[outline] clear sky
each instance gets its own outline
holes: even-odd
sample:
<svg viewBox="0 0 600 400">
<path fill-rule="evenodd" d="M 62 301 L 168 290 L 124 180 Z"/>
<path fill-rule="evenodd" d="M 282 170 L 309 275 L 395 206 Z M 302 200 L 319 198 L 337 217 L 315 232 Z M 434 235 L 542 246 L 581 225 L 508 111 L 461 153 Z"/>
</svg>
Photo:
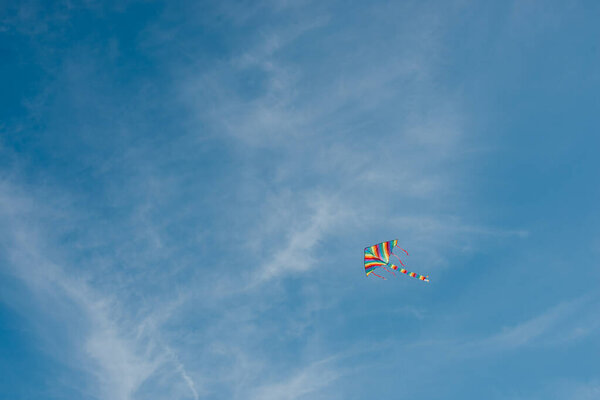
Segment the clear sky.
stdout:
<svg viewBox="0 0 600 400">
<path fill-rule="evenodd" d="M 99 400 L 492 399 L 588 400 L 600 398 L 600 156 L 600 3 L 593 1 L 213 1 L 65 1 L 2 1 L 0 7 L 0 399 Z M 403 276 L 382 280 L 364 275 L 363 247 L 395 238 L 411 255 L 404 259 L 410 270 L 430 275 L 430 284 Z"/>
</svg>

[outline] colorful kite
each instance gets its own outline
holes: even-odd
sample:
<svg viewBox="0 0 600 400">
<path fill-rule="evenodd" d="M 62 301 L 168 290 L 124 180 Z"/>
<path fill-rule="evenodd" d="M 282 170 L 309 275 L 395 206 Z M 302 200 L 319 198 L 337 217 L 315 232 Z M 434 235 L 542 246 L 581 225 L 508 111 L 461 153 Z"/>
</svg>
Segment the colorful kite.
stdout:
<svg viewBox="0 0 600 400">
<path fill-rule="evenodd" d="M 395 276 L 393 271 L 388 270 L 388 267 L 393 270 L 398 271 L 409 276 L 414 277 L 426 282 L 429 282 L 428 276 L 420 275 L 414 272 L 409 272 L 405 269 L 391 263 L 390 256 L 396 257 L 401 265 L 405 266 L 401 259 L 392 252 L 394 247 L 397 247 L 398 240 L 394 240 L 385 242 L 364 248 L 364 257 L 365 271 L 366 275 L 372 274 L 380 278 L 386 279 L 373 271 L 381 267 Z M 400 249 L 408 256 L 408 252 L 400 247 Z"/>
</svg>

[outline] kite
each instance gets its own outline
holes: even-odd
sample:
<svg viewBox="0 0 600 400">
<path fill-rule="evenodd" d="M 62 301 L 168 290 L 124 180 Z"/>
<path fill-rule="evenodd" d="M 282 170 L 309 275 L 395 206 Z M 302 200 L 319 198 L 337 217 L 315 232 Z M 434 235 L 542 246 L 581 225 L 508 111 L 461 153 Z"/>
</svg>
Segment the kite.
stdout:
<svg viewBox="0 0 600 400">
<path fill-rule="evenodd" d="M 412 272 L 407 271 L 404 264 L 400 258 L 392 252 L 394 247 L 398 247 L 408 256 L 408 252 L 407 251 L 397 246 L 398 239 L 373 245 L 364 249 L 364 262 L 366 275 L 372 274 L 380 278 L 387 279 L 373 272 L 378 268 L 382 268 L 395 276 L 394 272 L 389 270 L 388 267 L 395 271 L 398 271 L 411 277 L 415 277 L 422 281 L 429 282 L 429 276 L 425 276 Z M 390 261 L 390 256 L 393 256 L 397 258 L 402 267 L 397 266 Z"/>
</svg>

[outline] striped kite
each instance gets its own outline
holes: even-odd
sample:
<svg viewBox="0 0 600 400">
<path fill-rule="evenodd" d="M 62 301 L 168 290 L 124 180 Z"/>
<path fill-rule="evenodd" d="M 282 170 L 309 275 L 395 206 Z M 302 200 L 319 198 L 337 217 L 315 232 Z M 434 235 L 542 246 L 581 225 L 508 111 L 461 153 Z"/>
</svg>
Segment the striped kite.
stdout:
<svg viewBox="0 0 600 400">
<path fill-rule="evenodd" d="M 397 247 L 398 240 L 393 240 L 373 245 L 364 249 L 364 262 L 366 275 L 372 274 L 380 278 L 387 279 L 375 273 L 374 270 L 382 268 L 391 273 L 395 276 L 395 273 L 387 268 L 388 266 L 393 270 L 398 271 L 426 282 L 429 282 L 428 276 L 420 275 L 414 272 L 409 272 L 405 269 L 393 264 L 390 260 L 390 256 L 396 257 L 401 265 L 405 266 L 401 259 L 392 252 L 394 247 Z M 400 249 L 408 256 L 408 252 L 400 247 Z"/>
</svg>

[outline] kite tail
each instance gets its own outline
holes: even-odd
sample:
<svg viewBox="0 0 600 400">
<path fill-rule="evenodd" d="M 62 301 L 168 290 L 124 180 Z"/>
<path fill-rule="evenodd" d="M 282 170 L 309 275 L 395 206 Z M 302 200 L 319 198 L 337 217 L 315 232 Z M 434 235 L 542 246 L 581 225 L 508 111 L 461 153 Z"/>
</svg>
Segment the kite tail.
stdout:
<svg viewBox="0 0 600 400">
<path fill-rule="evenodd" d="M 420 280 L 427 282 L 429 282 L 428 276 L 426 276 L 420 275 L 414 272 L 410 272 L 403 268 L 399 270 L 401 271 L 399 272 L 406 274 L 411 277 L 417 278 Z"/>
</svg>

